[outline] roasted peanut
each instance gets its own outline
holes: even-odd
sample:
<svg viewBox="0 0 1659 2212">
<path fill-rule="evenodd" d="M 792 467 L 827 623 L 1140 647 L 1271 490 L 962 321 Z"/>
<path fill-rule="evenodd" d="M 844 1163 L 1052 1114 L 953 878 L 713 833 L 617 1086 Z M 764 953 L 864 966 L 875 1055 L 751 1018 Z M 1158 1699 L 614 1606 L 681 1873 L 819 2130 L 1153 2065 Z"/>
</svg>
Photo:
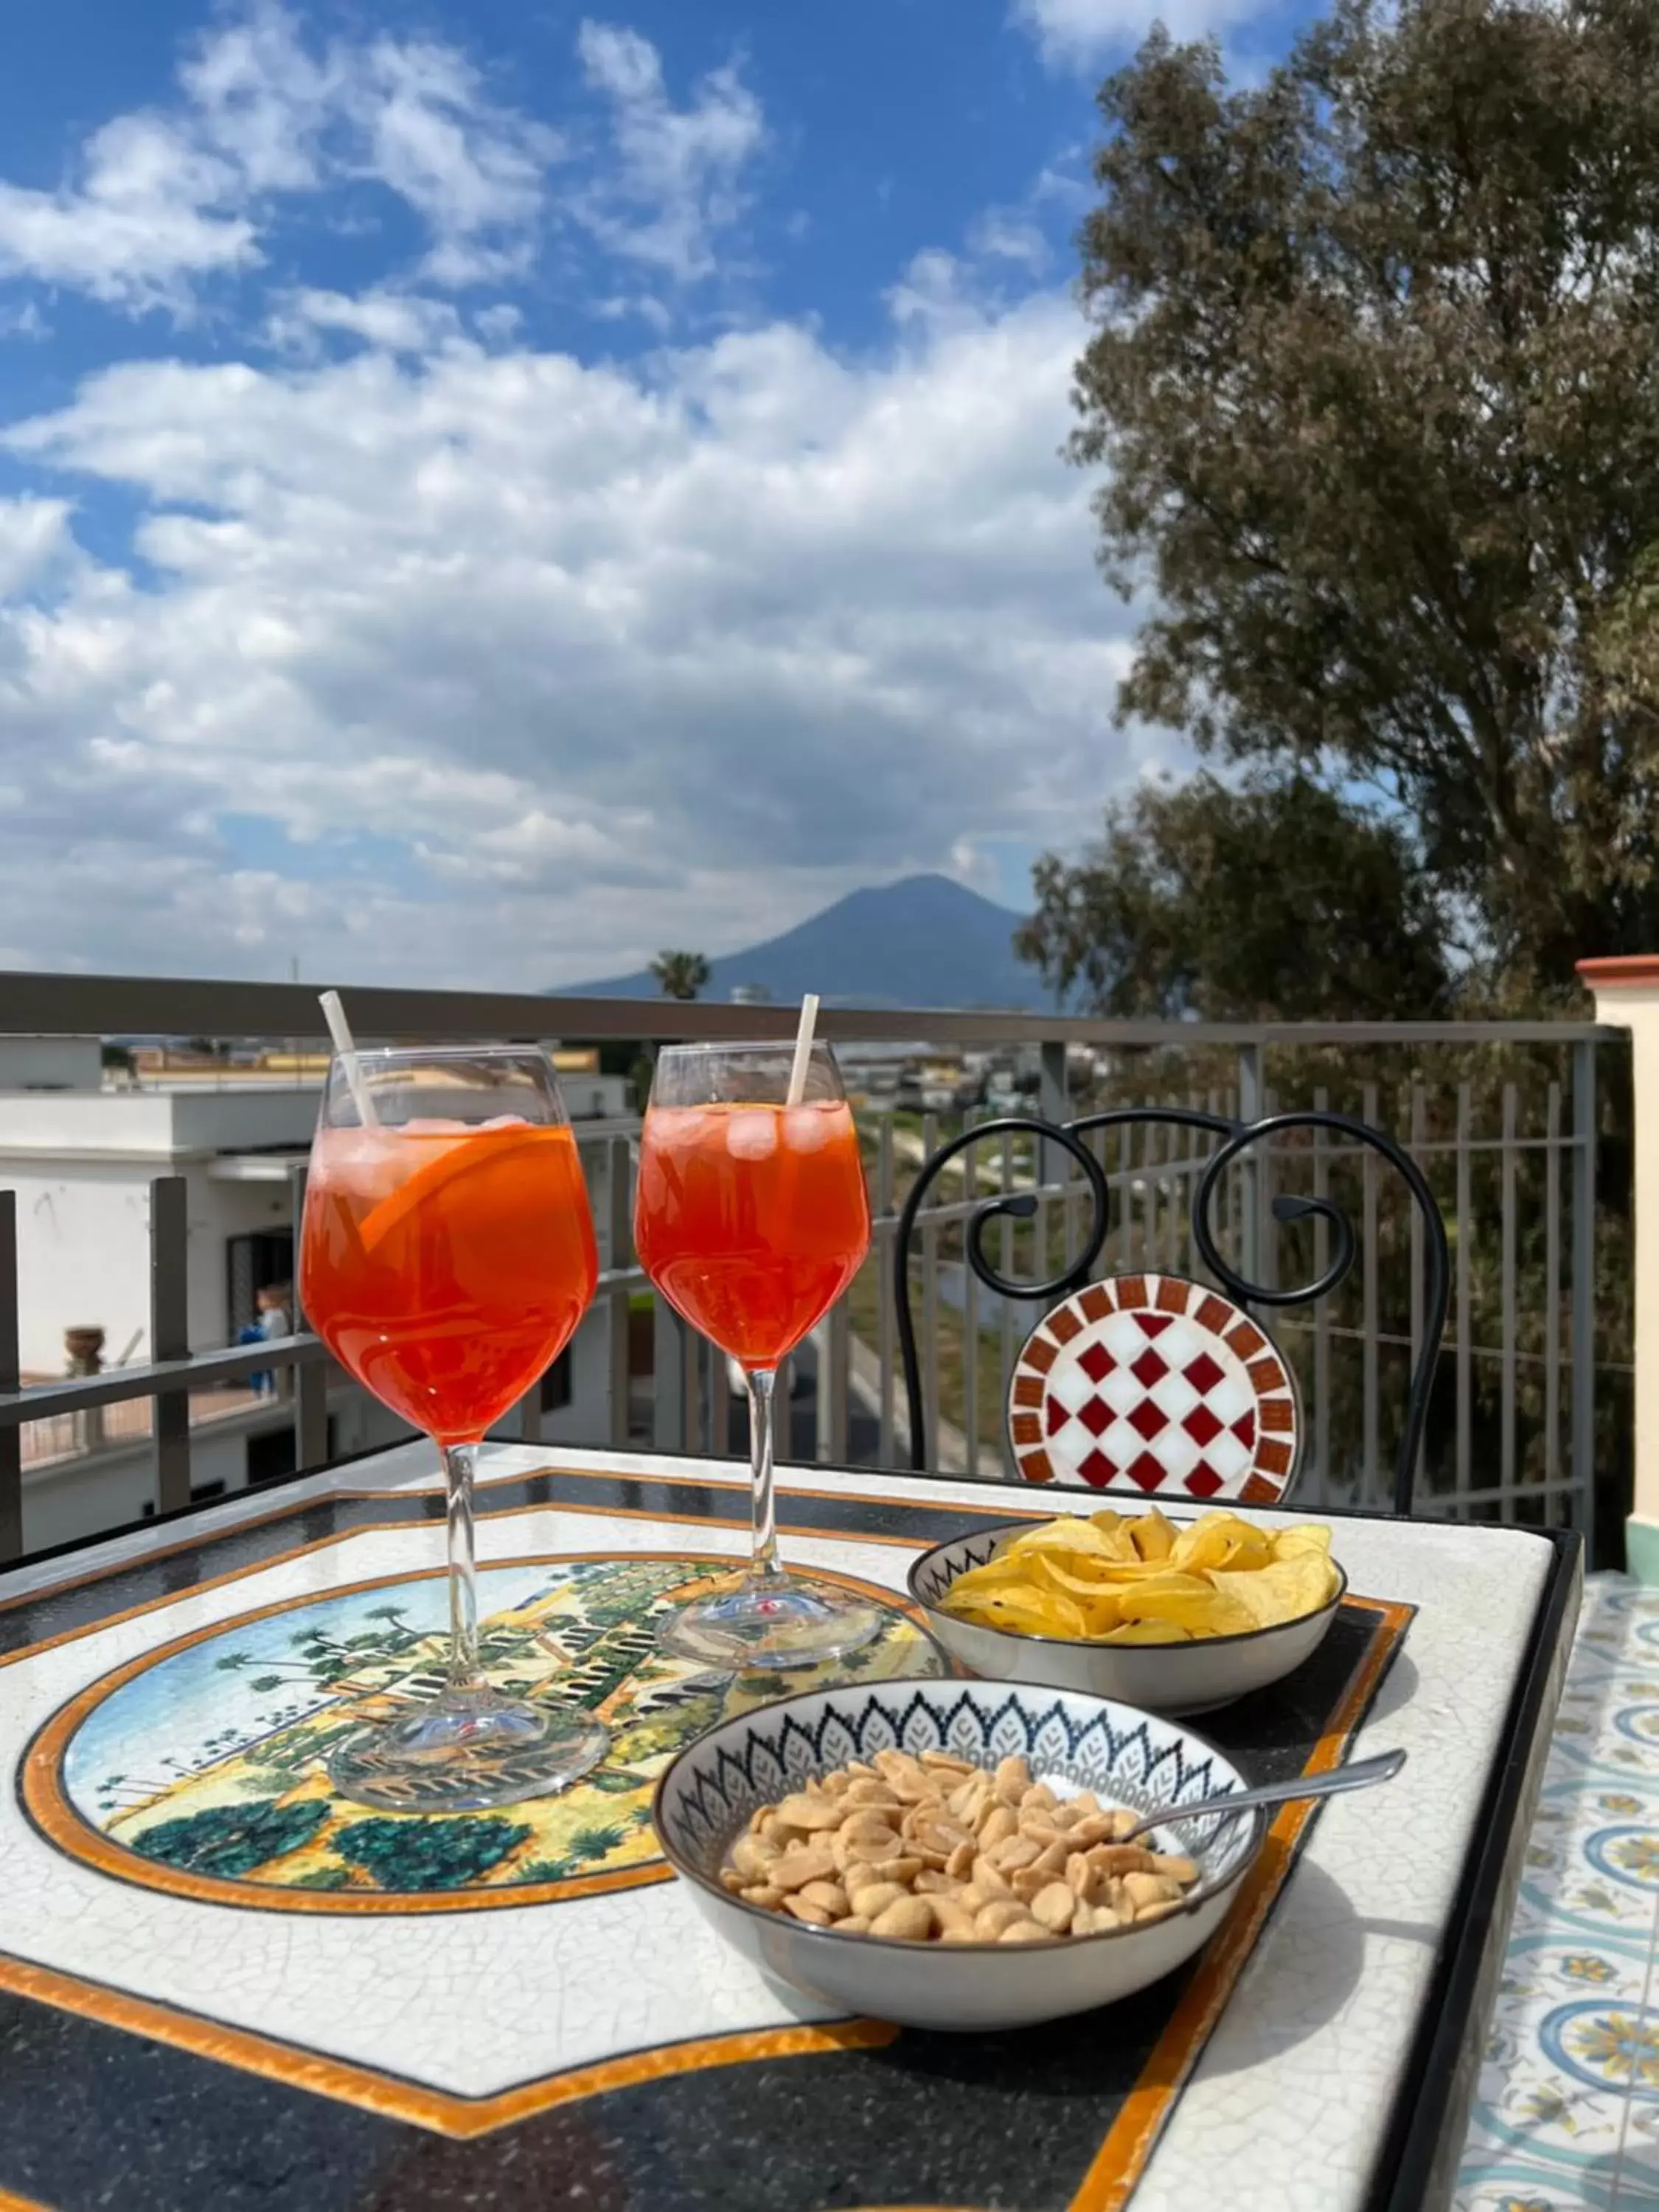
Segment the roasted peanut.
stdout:
<svg viewBox="0 0 1659 2212">
<path fill-rule="evenodd" d="M 1197 1865 L 1188 1857 L 1153 1853 L 1150 1870 L 1186 1887 L 1196 1882 L 1199 1872 Z"/>
<path fill-rule="evenodd" d="M 815 1844 L 793 1845 L 782 1852 L 767 1869 L 766 1878 L 774 1887 L 787 1892 L 797 1891 L 811 1882 L 833 1879 L 836 1872 L 832 1854 L 826 1844 Z"/>
<path fill-rule="evenodd" d="M 796 1830 L 808 1832 L 838 1828 L 844 1816 L 842 1810 L 832 1797 L 797 1793 L 785 1797 L 777 1807 L 778 1820 L 784 1825 Z"/>
<path fill-rule="evenodd" d="M 993 1779 L 994 1793 L 1000 1802 L 1017 1809 L 1030 1782 L 1029 1767 L 1024 1759 L 1009 1758 L 1000 1762 Z"/>
<path fill-rule="evenodd" d="M 1051 1933 L 1036 1921 L 1029 1918 L 1012 1924 L 1004 1929 L 996 1940 L 1000 1944 L 1017 1944 L 1051 1941 Z"/>
<path fill-rule="evenodd" d="M 1031 1912 L 1034 1918 L 1053 1935 L 1065 1934 L 1072 1923 L 1077 1901 L 1073 1892 L 1065 1881 L 1054 1881 L 1040 1891 L 1031 1903 Z"/>
<path fill-rule="evenodd" d="M 872 1921 L 869 1932 L 873 1936 L 910 1941 L 925 1941 L 933 1932 L 934 1919 L 933 1905 L 927 1897 L 905 1896 L 893 1902 Z"/>
<path fill-rule="evenodd" d="M 992 1773 L 945 1753 L 909 1753 L 891 1748 L 805 1781 L 775 1804 L 757 1808 L 716 1877 L 727 1893 L 813 1928 L 918 1942 L 1025 1944 L 1064 1940 L 1157 1921 L 1178 1910 L 1200 1870 L 1192 1859 L 1119 1840 L 1135 1816 L 1102 1807 L 1091 1791 L 1061 1798 L 1051 1784 L 1034 1780 L 1024 1759 L 1005 1759 Z"/>
<path fill-rule="evenodd" d="M 981 1850 L 988 1852 L 1017 1833 L 1018 1826 L 1018 1816 L 1014 1810 L 1005 1804 L 998 1803 L 993 1808 L 978 1828 L 978 1840 Z"/>
<path fill-rule="evenodd" d="M 1138 1915 L 1144 1907 L 1167 1902 L 1178 1901 L 1181 1894 L 1181 1886 L 1165 1876 L 1144 1872 L 1131 1872 L 1123 1878 L 1124 1892 Z"/>
<path fill-rule="evenodd" d="M 902 1884 L 896 1882 L 871 1882 L 864 1887 L 848 1889 L 849 1902 L 854 1912 L 873 1919 L 889 1905 L 908 1893 Z"/>
<path fill-rule="evenodd" d="M 975 1916 L 975 1935 L 982 1941 L 997 1941 L 1005 1929 L 1029 1917 L 1026 1908 L 1014 1898 L 993 1899 Z"/>
<path fill-rule="evenodd" d="M 805 1901 L 800 1896 L 793 1894 L 784 1897 L 783 1909 L 798 1919 L 809 1924 L 826 1928 L 831 1924 L 832 1916 L 820 1906 Z"/>
</svg>

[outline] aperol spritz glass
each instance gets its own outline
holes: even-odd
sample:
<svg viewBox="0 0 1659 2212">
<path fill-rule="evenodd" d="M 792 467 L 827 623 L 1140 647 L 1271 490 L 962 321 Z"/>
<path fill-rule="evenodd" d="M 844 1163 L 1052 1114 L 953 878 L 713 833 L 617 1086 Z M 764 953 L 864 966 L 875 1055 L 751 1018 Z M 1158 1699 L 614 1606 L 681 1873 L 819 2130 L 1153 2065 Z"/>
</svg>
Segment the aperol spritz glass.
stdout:
<svg viewBox="0 0 1659 2212">
<path fill-rule="evenodd" d="M 477 1449 L 486 1432 L 534 1385 L 569 1340 L 594 1293 L 598 1258 L 582 1169 L 550 1062 L 541 1050 L 520 1047 L 447 1046 L 358 1053 L 331 1062 L 312 1153 L 302 1228 L 300 1283 L 306 1316 L 343 1366 L 392 1412 L 431 1437 L 441 1453 L 447 1492 L 449 1646 L 442 1692 L 380 1725 L 366 1725 L 337 1752 L 329 1769 L 337 1790 L 356 1801 L 404 1812 L 505 1804 L 562 1790 L 605 1755 L 606 1732 L 586 1716 L 496 1692 L 480 1669 L 473 1494 Z"/>
<path fill-rule="evenodd" d="M 635 1249 L 654 1285 L 680 1315 L 742 1366 L 748 1385 L 753 1485 L 753 1550 L 749 1569 L 677 1613 L 660 1638 L 673 1655 L 726 1668 L 808 1668 L 869 1642 L 884 1626 L 880 1608 L 835 1585 L 785 1571 L 778 1559 L 773 1468 L 775 1370 L 848 1289 L 867 1253 L 872 1227 L 857 1133 L 833 1054 L 825 1044 L 813 1046 L 800 1103 L 788 1103 L 793 1053 L 787 1043 L 672 1046 L 659 1054 L 642 1133 L 635 1208 Z"/>
</svg>

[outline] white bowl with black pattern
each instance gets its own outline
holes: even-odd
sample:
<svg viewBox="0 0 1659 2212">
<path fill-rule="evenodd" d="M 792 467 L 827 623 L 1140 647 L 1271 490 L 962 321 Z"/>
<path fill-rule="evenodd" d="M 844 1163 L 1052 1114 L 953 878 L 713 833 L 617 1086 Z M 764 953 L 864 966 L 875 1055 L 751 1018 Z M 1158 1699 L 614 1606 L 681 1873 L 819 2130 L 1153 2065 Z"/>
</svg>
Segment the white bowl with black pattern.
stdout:
<svg viewBox="0 0 1659 2212">
<path fill-rule="evenodd" d="M 1218 1927 L 1260 1849 L 1266 1826 L 1261 1811 L 1169 1822 L 1150 1839 L 1155 1847 L 1194 1859 L 1200 1875 L 1181 1909 L 1161 1921 L 1046 1943 L 1014 1946 L 908 1942 L 811 1927 L 728 1895 L 718 1881 L 729 1849 L 757 1810 L 836 1768 L 885 1748 L 945 1751 L 990 1771 L 1006 1756 L 1020 1756 L 1061 1796 L 1091 1789 L 1103 1803 L 1149 1811 L 1243 1788 L 1243 1778 L 1221 1750 L 1182 1723 L 1108 1701 L 1008 1683 L 924 1680 L 839 1687 L 785 1698 L 719 1725 L 680 1753 L 658 1784 L 653 1815 L 662 1847 L 697 1908 L 724 1939 L 770 1978 L 836 2010 L 916 2027 L 957 2031 L 1006 2030 L 1089 2010 L 1131 1995 L 1183 1965 Z"/>
<path fill-rule="evenodd" d="M 911 1595 L 926 1613 L 928 1631 L 959 1664 L 978 1676 L 1056 1688 L 1106 1698 L 1165 1715 L 1189 1715 L 1213 1710 L 1285 1678 L 1313 1655 L 1334 1623 L 1348 1584 L 1339 1565 L 1337 1591 L 1320 1610 L 1272 1626 L 1176 1644 L 1118 1645 L 990 1627 L 961 1619 L 945 1609 L 944 1599 L 957 1577 L 989 1561 L 1021 1527 L 1004 1522 L 934 1546 L 913 1561 L 907 1577 Z"/>
</svg>

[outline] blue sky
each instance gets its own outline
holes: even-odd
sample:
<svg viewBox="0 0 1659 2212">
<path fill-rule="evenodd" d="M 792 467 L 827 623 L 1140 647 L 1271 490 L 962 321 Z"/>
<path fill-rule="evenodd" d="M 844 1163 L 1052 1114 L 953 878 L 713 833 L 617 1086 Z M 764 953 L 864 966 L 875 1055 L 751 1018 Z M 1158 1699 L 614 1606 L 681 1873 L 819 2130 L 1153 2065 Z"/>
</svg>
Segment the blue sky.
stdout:
<svg viewBox="0 0 1659 2212">
<path fill-rule="evenodd" d="M 613 12 L 520 0 L 359 7 L 58 0 L 9 15 L 0 84 L 0 964 L 261 975 L 527 987 L 623 969 L 665 942 L 720 952 L 771 933 L 857 884 L 939 867 L 1018 905 L 1034 852 L 1079 842 L 1107 796 L 1178 751 L 1163 732 L 1115 732 L 1109 709 L 1134 622 L 1093 573 L 1085 481 L 1058 459 L 1080 327 L 1069 291 L 1098 80 L 1152 21 L 1144 0 L 641 1 Z M 1292 22 L 1235 0 L 1176 0 L 1173 28 L 1217 28 L 1256 68 Z"/>
</svg>

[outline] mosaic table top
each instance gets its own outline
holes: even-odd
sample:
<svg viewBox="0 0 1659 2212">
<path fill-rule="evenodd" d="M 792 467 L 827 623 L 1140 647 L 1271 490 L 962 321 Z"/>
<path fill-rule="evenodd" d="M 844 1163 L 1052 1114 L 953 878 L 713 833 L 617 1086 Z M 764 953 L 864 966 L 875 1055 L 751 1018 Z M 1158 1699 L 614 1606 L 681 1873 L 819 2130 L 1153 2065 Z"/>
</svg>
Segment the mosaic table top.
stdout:
<svg viewBox="0 0 1659 2212">
<path fill-rule="evenodd" d="M 1262 1773 L 1401 1743 L 1411 1761 L 1382 1798 L 1340 1799 L 1278 1830 L 1245 1926 L 1181 1988 L 1030 2039 L 915 2037 L 786 2000 L 723 1948 L 661 1863 L 648 1821 L 651 1784 L 679 1742 L 777 1685 L 699 1672 L 656 1653 L 654 1620 L 745 1547 L 746 1480 L 725 1464 L 494 1447 L 479 1522 L 487 1668 L 529 1694 L 556 1674 L 607 1719 L 612 1754 L 565 1796 L 489 1814 L 376 1817 L 331 1796 L 319 1760 L 343 1720 L 429 1669 L 441 1645 L 441 1503 L 429 1454 L 415 1447 L 0 1578 L 0 1753 L 16 1781 L 0 1807 L 0 2203 L 71 2212 L 128 2201 L 185 2212 L 410 2212 L 416 2206 L 665 2208 L 977 2206 L 984 2212 L 1167 2212 L 1202 2202 L 1323 2212 L 1377 2208 L 1434 2012 L 1470 2008 L 1446 1984 L 1446 1958 L 1470 1932 L 1472 1850 L 1519 1818 L 1493 1790 L 1526 1760 L 1550 1713 L 1519 1694 L 1565 1648 L 1577 1568 L 1569 1549 L 1524 1532 L 1346 1519 L 1336 1542 L 1357 1599 L 1318 1666 L 1203 1724 Z M 814 1470 L 782 1476 L 786 1556 L 894 1601 L 888 1633 L 853 1662 L 864 1675 L 939 1673 L 946 1663 L 896 1601 L 910 1555 L 943 1535 L 1036 1505 L 1028 1488 Z"/>
</svg>

